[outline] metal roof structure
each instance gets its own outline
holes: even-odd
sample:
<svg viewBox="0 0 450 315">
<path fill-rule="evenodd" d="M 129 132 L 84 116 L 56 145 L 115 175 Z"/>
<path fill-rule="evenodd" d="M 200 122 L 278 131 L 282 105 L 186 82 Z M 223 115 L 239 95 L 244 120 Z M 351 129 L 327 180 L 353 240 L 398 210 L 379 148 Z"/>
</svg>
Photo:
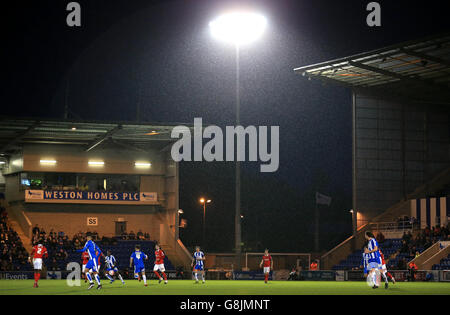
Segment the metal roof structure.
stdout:
<svg viewBox="0 0 450 315">
<path fill-rule="evenodd" d="M 101 145 L 113 145 L 132 150 L 146 151 L 151 143 L 152 148 L 164 148 L 176 139 L 171 138 L 171 132 L 174 126 L 187 124 L 170 124 L 148 123 L 124 122 L 86 121 L 76 121 L 49 119 L 0 117 L 0 154 L 9 154 L 20 149 L 23 144 L 44 144 L 77 145 L 82 146 L 85 151 L 89 151 Z"/>
<path fill-rule="evenodd" d="M 295 72 L 309 79 L 318 79 L 326 83 L 336 83 L 357 90 L 399 97 L 405 97 L 412 100 L 430 102 L 444 102 L 450 104 L 450 33 L 418 40 L 411 41 L 360 54 L 294 69 Z"/>
</svg>

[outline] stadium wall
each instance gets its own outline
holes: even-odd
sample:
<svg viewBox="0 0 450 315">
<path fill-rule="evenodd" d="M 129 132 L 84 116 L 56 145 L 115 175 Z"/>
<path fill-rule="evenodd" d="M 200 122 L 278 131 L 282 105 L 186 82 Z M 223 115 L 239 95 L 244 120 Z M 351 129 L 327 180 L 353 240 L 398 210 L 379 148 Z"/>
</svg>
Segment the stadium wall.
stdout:
<svg viewBox="0 0 450 315">
<path fill-rule="evenodd" d="M 78 232 L 97 232 L 100 236 L 106 236 L 110 237 L 115 235 L 115 222 L 126 222 L 127 226 L 127 232 L 133 231 L 135 233 L 141 230 L 150 234 L 152 240 L 160 240 L 160 225 L 164 223 L 158 214 L 159 208 L 152 206 L 133 206 L 89 205 L 50 205 L 40 204 L 26 205 L 19 203 L 8 206 L 8 210 L 19 223 L 25 234 L 29 237 L 31 232 L 30 225 L 35 227 L 36 223 L 48 233 L 52 228 L 55 232 L 62 231 L 71 237 Z M 88 218 L 97 218 L 97 225 L 88 225 Z"/>
<path fill-rule="evenodd" d="M 450 108 L 444 105 L 415 103 L 405 100 L 388 100 L 381 96 L 372 96 L 356 91 L 354 99 L 355 112 L 355 155 L 356 198 L 354 207 L 370 219 L 378 216 L 391 206 L 402 200 L 407 200 L 407 195 L 450 166 L 450 153 L 449 149 L 450 137 Z M 425 195 L 433 192 L 424 191 Z"/>
</svg>

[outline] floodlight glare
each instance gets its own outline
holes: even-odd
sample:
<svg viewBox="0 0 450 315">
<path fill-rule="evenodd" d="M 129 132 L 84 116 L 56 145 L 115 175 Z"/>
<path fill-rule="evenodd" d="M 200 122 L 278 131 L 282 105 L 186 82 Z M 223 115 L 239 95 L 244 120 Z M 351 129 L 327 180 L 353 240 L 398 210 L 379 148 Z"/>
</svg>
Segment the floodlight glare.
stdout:
<svg viewBox="0 0 450 315">
<path fill-rule="evenodd" d="M 213 37 L 219 40 L 234 44 L 238 46 L 250 43 L 260 38 L 264 32 L 267 24 L 267 21 L 265 17 L 256 13 L 236 12 L 222 15 L 217 18 L 209 24 L 210 30 Z"/>
</svg>

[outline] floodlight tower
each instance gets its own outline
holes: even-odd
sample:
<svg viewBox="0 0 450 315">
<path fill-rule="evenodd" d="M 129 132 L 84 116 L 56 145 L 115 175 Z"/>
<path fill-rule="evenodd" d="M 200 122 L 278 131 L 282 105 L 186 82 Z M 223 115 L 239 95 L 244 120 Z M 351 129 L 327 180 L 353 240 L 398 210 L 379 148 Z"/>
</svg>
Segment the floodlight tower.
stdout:
<svg viewBox="0 0 450 315">
<path fill-rule="evenodd" d="M 262 37 L 267 25 L 267 21 L 265 17 L 257 13 L 249 12 L 232 12 L 221 15 L 209 23 L 209 27 L 212 35 L 215 39 L 234 45 L 236 54 L 236 126 L 240 126 L 240 51 L 241 47 L 249 44 Z M 235 231 L 235 246 L 237 269 L 241 269 L 241 208 L 241 195 L 240 162 L 236 157 L 235 168 Z"/>
</svg>

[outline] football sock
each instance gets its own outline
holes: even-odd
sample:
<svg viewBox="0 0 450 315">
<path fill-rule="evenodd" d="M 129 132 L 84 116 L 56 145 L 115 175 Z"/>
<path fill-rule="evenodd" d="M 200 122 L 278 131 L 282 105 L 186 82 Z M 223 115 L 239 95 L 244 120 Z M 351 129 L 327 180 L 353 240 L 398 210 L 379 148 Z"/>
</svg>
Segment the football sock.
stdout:
<svg viewBox="0 0 450 315">
<path fill-rule="evenodd" d="M 114 281 L 112 277 L 108 274 L 106 274 L 106 276 L 109 280 Z"/>
<path fill-rule="evenodd" d="M 198 282 L 198 273 L 193 274 L 195 275 L 195 278 Z"/>
<path fill-rule="evenodd" d="M 122 283 L 124 283 L 124 281 L 121 275 L 119 273 L 118 276 Z"/>
<path fill-rule="evenodd" d="M 95 274 L 95 278 L 98 285 L 101 285 L 100 280 L 100 278 L 98 274 Z"/>
<path fill-rule="evenodd" d="M 206 275 L 202 274 L 202 280 L 205 281 L 205 276 Z"/>
<path fill-rule="evenodd" d="M 147 275 L 143 275 L 142 277 L 144 282 L 145 285 L 147 283 L 146 276 Z"/>
<path fill-rule="evenodd" d="M 166 276 L 165 272 L 162 272 L 162 273 L 164 280 L 167 280 L 167 276 Z"/>
<path fill-rule="evenodd" d="M 157 271 L 154 271 L 154 272 L 158 279 L 161 279 L 161 277 Z"/>
<path fill-rule="evenodd" d="M 384 279 L 386 283 L 388 283 L 388 279 L 386 275 L 386 272 L 385 272 L 381 273 L 381 274 Z"/>
<path fill-rule="evenodd" d="M 90 274 L 91 273 L 87 273 L 86 276 L 89 282 L 92 283 L 93 283 L 92 278 Z"/>
<path fill-rule="evenodd" d="M 377 277 L 376 272 L 373 272 L 372 275 L 372 277 L 374 285 L 378 286 L 377 279 Z"/>
</svg>

